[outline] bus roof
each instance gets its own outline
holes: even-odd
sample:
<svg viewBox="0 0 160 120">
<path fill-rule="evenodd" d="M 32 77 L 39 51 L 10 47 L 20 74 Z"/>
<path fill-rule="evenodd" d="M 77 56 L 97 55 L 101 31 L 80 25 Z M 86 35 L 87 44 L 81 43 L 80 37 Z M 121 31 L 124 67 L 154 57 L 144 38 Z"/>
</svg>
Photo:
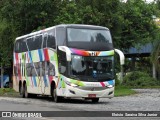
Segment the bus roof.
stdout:
<svg viewBox="0 0 160 120">
<path fill-rule="evenodd" d="M 52 29 L 58 27 L 71 27 L 82 28 L 86 28 L 99 29 L 105 29 L 110 30 L 108 28 L 100 26 L 92 25 L 78 24 L 62 24 L 54 26 L 41 30 L 31 33 L 21 36 L 16 38 L 16 41 L 23 38 L 29 37 L 34 35 L 39 34 Z"/>
</svg>

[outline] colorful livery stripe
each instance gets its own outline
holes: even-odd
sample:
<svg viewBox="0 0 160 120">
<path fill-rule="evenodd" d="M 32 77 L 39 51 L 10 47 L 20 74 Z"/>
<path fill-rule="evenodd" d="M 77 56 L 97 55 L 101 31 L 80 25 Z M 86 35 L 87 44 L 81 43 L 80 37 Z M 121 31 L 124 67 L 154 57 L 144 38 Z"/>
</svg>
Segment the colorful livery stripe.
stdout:
<svg viewBox="0 0 160 120">
<path fill-rule="evenodd" d="M 45 61 L 49 61 L 49 58 L 48 49 L 44 49 L 44 53 Z"/>
<path fill-rule="evenodd" d="M 87 51 L 73 48 L 70 48 L 71 53 L 76 54 L 82 56 L 107 56 L 114 55 L 114 50 L 106 51 L 101 51 L 103 52 L 97 51 Z"/>
</svg>

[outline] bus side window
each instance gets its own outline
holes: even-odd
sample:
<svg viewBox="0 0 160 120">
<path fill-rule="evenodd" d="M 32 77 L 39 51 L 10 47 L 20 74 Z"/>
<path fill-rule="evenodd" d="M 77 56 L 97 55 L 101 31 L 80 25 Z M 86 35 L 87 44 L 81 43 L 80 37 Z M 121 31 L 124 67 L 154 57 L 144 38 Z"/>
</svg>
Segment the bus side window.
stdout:
<svg viewBox="0 0 160 120">
<path fill-rule="evenodd" d="M 42 48 L 46 48 L 47 46 L 48 34 L 49 33 L 46 33 L 43 35 L 43 39 Z"/>
<path fill-rule="evenodd" d="M 66 34 L 65 29 L 64 27 L 57 27 L 56 30 L 56 36 L 57 44 L 58 46 L 62 46 L 66 44 L 66 40 L 65 42 L 66 38 Z"/>
<path fill-rule="evenodd" d="M 26 40 L 25 39 L 21 39 L 20 42 L 20 52 L 26 52 L 27 51 Z"/>
<path fill-rule="evenodd" d="M 31 72 L 32 76 L 37 76 L 36 71 L 36 70 L 33 65 L 33 62 L 32 65 L 32 74 Z"/>
<path fill-rule="evenodd" d="M 29 51 L 34 50 L 41 49 L 42 41 L 42 35 L 36 35 L 38 36 L 31 37 L 27 39 L 27 43 L 29 50 Z"/>
<path fill-rule="evenodd" d="M 26 66 L 26 70 L 27 76 L 31 76 L 31 71 L 32 73 L 31 68 L 31 63 L 27 63 Z"/>
<path fill-rule="evenodd" d="M 55 68 L 53 64 L 49 62 L 47 62 L 48 70 L 48 75 L 50 76 L 54 76 L 55 74 Z"/>
<path fill-rule="evenodd" d="M 45 61 L 44 61 L 40 64 L 42 64 L 42 70 L 41 68 L 42 72 L 42 76 L 45 76 Z"/>
<path fill-rule="evenodd" d="M 47 46 L 48 48 L 52 48 L 55 49 L 56 48 L 55 41 L 55 37 L 52 35 L 48 35 Z"/>
<path fill-rule="evenodd" d="M 59 65 L 59 69 L 60 73 L 63 73 L 61 74 L 66 75 L 67 71 L 67 67 L 66 54 L 65 52 L 58 50 L 58 55 L 59 53 L 58 57 L 59 61 L 58 59 Z"/>
<path fill-rule="evenodd" d="M 29 50 L 28 51 L 34 50 L 33 49 L 33 38 L 31 37 L 29 38 L 27 38 L 27 45 Z"/>
<path fill-rule="evenodd" d="M 33 45 L 34 43 L 34 49 L 33 47 L 34 50 L 39 49 L 41 49 L 42 41 L 42 35 L 39 35 L 35 36 L 35 39 Z"/>
<path fill-rule="evenodd" d="M 49 30 L 48 33 L 47 47 L 50 48 L 56 49 L 55 35 L 55 29 L 51 29 L 53 30 Z"/>
</svg>

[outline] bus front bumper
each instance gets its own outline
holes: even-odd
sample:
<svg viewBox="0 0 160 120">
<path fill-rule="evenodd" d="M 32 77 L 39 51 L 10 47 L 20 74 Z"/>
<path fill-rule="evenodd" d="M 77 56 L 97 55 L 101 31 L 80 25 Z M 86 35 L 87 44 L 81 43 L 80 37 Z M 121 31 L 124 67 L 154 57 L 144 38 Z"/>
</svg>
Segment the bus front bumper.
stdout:
<svg viewBox="0 0 160 120">
<path fill-rule="evenodd" d="M 105 87 L 107 88 L 103 90 L 94 90 L 94 88 L 92 87 L 90 87 L 90 90 L 85 90 L 78 88 L 80 87 L 75 87 L 67 85 L 66 86 L 66 90 L 65 97 L 82 98 L 113 98 L 114 96 L 114 87 L 109 88 Z"/>
</svg>

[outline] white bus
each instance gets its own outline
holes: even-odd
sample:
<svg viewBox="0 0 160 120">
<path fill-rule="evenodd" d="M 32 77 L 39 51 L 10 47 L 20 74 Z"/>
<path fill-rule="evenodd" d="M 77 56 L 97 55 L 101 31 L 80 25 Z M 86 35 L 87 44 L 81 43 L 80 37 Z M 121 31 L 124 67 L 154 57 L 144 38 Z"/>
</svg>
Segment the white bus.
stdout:
<svg viewBox="0 0 160 120">
<path fill-rule="evenodd" d="M 94 102 L 98 102 L 100 98 L 112 98 L 114 95 L 115 78 L 114 73 L 114 50 L 112 40 L 109 29 L 105 27 L 89 25 L 67 24 L 59 25 L 35 32 L 16 38 L 15 43 L 14 49 L 13 70 L 13 86 L 15 90 L 19 92 L 22 97 L 29 97 L 35 95 L 45 95 L 52 96 L 55 102 L 59 102 L 63 98 L 79 98 L 90 99 Z"/>
</svg>

